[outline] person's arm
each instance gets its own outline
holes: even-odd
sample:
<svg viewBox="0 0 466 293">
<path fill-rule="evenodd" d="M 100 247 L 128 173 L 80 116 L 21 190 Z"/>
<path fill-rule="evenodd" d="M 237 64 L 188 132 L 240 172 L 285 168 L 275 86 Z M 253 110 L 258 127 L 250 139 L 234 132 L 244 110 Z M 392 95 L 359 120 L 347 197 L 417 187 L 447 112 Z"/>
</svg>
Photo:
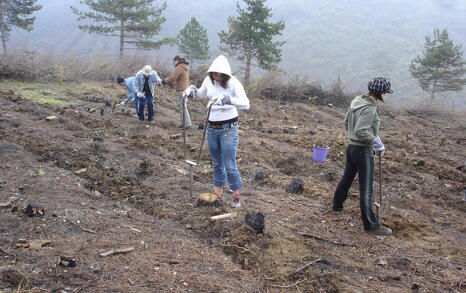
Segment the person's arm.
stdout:
<svg viewBox="0 0 466 293">
<path fill-rule="evenodd" d="M 177 80 L 182 73 L 182 70 L 180 66 L 177 66 L 172 74 L 168 77 L 164 79 L 164 83 L 166 83 L 171 84 Z"/>
<path fill-rule="evenodd" d="M 345 126 L 345 130 L 348 131 L 349 115 L 350 111 L 348 108 L 348 111 L 346 113 L 344 122 Z"/>
<path fill-rule="evenodd" d="M 206 98 L 207 96 L 207 83 L 211 81 L 209 77 L 206 77 L 203 82 L 200 88 L 197 89 L 195 98 Z"/>
<path fill-rule="evenodd" d="M 373 140 L 377 137 L 372 133 L 371 128 L 373 123 L 376 118 L 376 112 L 375 108 L 367 108 L 362 110 L 357 122 L 355 126 L 354 132 L 357 137 L 359 141 L 369 144 L 372 144 Z"/>
<path fill-rule="evenodd" d="M 153 75 L 154 81 L 156 84 L 162 84 L 162 81 L 158 75 L 157 72 L 154 71 L 152 77 Z"/>
<path fill-rule="evenodd" d="M 231 104 L 238 108 L 239 109 L 244 110 L 248 110 L 250 107 L 250 102 L 245 92 L 243 85 L 238 81 L 234 83 L 233 97 L 232 95 L 230 98 Z"/>
<path fill-rule="evenodd" d="M 139 81 L 140 79 L 138 74 L 137 74 L 134 79 L 132 85 L 134 90 L 136 94 L 139 92 Z"/>
</svg>

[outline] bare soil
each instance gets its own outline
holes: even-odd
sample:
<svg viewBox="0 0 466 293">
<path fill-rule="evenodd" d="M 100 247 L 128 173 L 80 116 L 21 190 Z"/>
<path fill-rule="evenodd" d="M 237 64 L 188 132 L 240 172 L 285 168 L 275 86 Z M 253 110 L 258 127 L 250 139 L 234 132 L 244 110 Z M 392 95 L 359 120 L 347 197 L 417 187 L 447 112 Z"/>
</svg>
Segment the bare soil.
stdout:
<svg viewBox="0 0 466 293">
<path fill-rule="evenodd" d="M 34 103 L 17 95 L 12 91 L 0 91 L 0 292 L 466 292 L 466 202 L 462 201 L 466 169 L 466 122 L 446 116 L 435 116 L 381 107 L 381 135 L 387 148 L 383 161 L 383 199 L 380 215 L 383 223 L 394 230 L 394 236 L 373 237 L 362 230 L 356 181 L 341 216 L 329 212 L 334 189 L 343 171 L 346 139 L 342 124 L 345 108 L 333 102 L 332 107 L 313 103 L 286 103 L 251 96 L 251 110 L 240 113 L 240 139 L 238 163 L 245 187 L 242 192 L 243 206 L 235 211 L 229 207 L 230 195 L 226 189 L 225 203 L 219 206 L 197 206 L 197 194 L 212 191 L 212 177 L 208 151 L 205 145 L 200 166 L 194 168 L 193 197 L 190 196 L 188 166 L 184 162 L 183 139 L 170 137 L 181 132 L 178 126 L 177 98 L 174 92 L 163 88 L 156 99 L 156 124 L 137 122 L 132 106 L 111 107 L 122 90 L 112 85 L 102 85 L 104 94 L 95 96 L 70 90 L 67 106 Z M 189 101 L 194 127 L 187 130 L 188 158 L 197 159 L 206 112 L 205 101 Z M 260 235 L 244 223 L 245 214 L 259 211 L 265 215 L 265 231 Z M 313 144 L 330 146 L 328 160 L 323 163 L 311 161 Z M 304 190 L 298 194 L 286 193 L 286 188 L 296 177 L 304 181 Z M 29 203 L 43 207 L 46 214 L 29 217 L 22 212 Z M 235 218 L 210 223 L 208 217 L 229 212 L 238 212 Z M 100 257 L 104 251 L 134 247 L 132 252 Z M 75 258 L 76 267 L 68 267 L 60 265 L 60 257 Z M 24 245 L 35 240 L 49 240 L 40 248 Z M 56 120 L 46 121 L 49 115 L 57 116 Z"/>
</svg>

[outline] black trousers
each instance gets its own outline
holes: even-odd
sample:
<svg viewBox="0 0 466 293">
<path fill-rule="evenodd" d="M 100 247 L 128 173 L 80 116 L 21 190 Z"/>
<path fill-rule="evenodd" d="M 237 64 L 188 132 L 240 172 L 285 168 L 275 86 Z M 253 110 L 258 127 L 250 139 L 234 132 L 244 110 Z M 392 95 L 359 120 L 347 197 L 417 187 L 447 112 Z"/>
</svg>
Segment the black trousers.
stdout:
<svg viewBox="0 0 466 293">
<path fill-rule="evenodd" d="M 361 214 L 364 227 L 365 230 L 372 230 L 380 226 L 379 222 L 376 218 L 372 208 L 373 202 L 373 188 L 374 166 L 374 157 L 372 147 L 359 146 L 348 144 L 346 151 L 346 164 L 343 176 L 336 189 L 333 199 L 333 205 L 332 209 L 335 211 L 339 211 L 343 210 L 343 203 L 347 198 L 349 190 L 357 174 L 359 178 L 360 206 Z"/>
</svg>

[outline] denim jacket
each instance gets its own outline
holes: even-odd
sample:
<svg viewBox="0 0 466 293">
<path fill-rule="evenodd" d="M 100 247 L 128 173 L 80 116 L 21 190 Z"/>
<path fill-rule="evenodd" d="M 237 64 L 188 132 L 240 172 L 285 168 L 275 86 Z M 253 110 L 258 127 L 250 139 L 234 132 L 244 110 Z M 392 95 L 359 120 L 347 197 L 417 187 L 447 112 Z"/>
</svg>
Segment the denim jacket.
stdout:
<svg viewBox="0 0 466 293">
<path fill-rule="evenodd" d="M 143 92 L 144 84 L 145 81 L 144 76 L 142 71 L 139 71 L 136 75 L 133 81 L 133 87 L 137 94 L 139 92 Z M 156 87 L 157 84 L 161 84 L 161 80 L 157 73 L 153 70 L 149 78 L 149 86 L 151 93 L 152 96 L 154 96 Z"/>
</svg>

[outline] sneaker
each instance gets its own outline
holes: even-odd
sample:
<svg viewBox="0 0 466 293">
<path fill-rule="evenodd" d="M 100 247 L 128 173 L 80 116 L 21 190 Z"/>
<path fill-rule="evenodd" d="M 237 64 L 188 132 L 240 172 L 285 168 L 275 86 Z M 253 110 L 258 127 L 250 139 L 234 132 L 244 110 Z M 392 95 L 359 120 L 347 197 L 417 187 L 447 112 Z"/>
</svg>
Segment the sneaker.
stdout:
<svg viewBox="0 0 466 293">
<path fill-rule="evenodd" d="M 332 214 L 338 215 L 342 214 L 342 210 L 333 210 L 332 208 L 332 212 L 331 210 Z"/>
<path fill-rule="evenodd" d="M 392 230 L 390 228 L 380 225 L 380 226 L 374 229 L 370 230 L 366 230 L 367 233 L 374 235 L 387 236 L 392 235 Z"/>
<path fill-rule="evenodd" d="M 241 195 L 237 194 L 233 196 L 233 200 L 231 204 L 231 207 L 236 208 L 242 207 L 241 206 L 241 201 L 240 196 Z"/>
</svg>

